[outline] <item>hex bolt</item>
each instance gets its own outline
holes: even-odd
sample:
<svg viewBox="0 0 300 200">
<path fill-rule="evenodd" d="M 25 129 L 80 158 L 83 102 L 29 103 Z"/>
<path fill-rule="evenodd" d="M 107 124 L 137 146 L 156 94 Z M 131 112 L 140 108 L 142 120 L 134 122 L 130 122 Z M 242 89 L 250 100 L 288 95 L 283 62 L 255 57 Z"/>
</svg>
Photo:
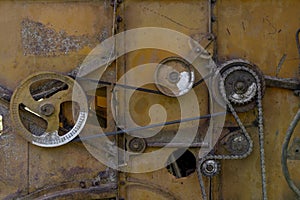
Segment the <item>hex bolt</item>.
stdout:
<svg viewBox="0 0 300 200">
<path fill-rule="evenodd" d="M 208 41 L 213 40 L 214 36 L 211 34 L 210 34 L 206 36 L 207 40 L 210 40 Z"/>
<path fill-rule="evenodd" d="M 145 150 L 146 146 L 145 141 L 141 138 L 133 138 L 133 139 L 129 141 L 129 147 L 130 151 L 137 153 L 141 153 Z"/>
<path fill-rule="evenodd" d="M 82 188 L 86 188 L 86 183 L 83 181 L 80 182 L 80 187 Z"/>
<path fill-rule="evenodd" d="M 206 169 L 208 172 L 212 172 L 214 168 L 214 166 L 210 164 L 208 165 L 207 165 Z"/>
<path fill-rule="evenodd" d="M 169 74 L 168 78 L 169 82 L 173 83 L 177 83 L 178 82 L 180 78 L 180 75 L 177 71 L 173 71 Z"/>
<path fill-rule="evenodd" d="M 242 81 L 238 81 L 235 85 L 235 89 L 236 89 L 238 93 L 242 93 L 245 92 L 246 88 L 246 84 Z"/>
<path fill-rule="evenodd" d="M 123 21 L 123 18 L 121 16 L 117 16 L 117 19 L 116 19 L 118 23 L 119 23 Z"/>
<path fill-rule="evenodd" d="M 125 185 L 127 183 L 124 181 L 120 181 L 120 185 Z"/>
<path fill-rule="evenodd" d="M 111 0 L 110 5 L 113 7 L 115 3 L 115 0 Z M 124 1 L 122 0 L 117 0 L 116 5 L 117 3 L 117 5 L 122 3 Z"/>
<path fill-rule="evenodd" d="M 199 47 L 198 47 L 195 49 L 196 53 L 200 53 L 201 52 L 201 48 Z"/>
<path fill-rule="evenodd" d="M 40 107 L 40 111 L 42 115 L 49 116 L 50 116 L 54 113 L 55 109 L 54 105 L 53 105 L 49 103 L 45 104 Z"/>
<path fill-rule="evenodd" d="M 214 16 L 211 16 L 211 22 L 216 22 L 217 20 L 216 16 L 212 15 Z"/>
</svg>

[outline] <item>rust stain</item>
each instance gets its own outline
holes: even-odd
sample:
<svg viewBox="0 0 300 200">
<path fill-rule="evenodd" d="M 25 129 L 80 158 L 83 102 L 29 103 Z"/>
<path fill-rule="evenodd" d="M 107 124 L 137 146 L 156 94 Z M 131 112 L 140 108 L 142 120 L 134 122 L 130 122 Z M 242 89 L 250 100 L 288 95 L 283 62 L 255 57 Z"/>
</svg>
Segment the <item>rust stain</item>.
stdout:
<svg viewBox="0 0 300 200">
<path fill-rule="evenodd" d="M 98 43 L 102 41 L 106 38 L 108 34 L 106 31 L 101 31 L 103 32 L 94 36 L 88 35 L 74 36 L 76 35 L 69 35 L 63 30 L 57 31 L 53 29 L 50 25 L 46 25 L 40 22 L 35 21 L 28 19 L 24 19 L 21 23 L 21 33 L 23 49 L 24 55 L 29 55 L 52 56 L 56 56 L 66 54 L 73 51 L 78 51 L 86 46 L 93 48 Z"/>
<path fill-rule="evenodd" d="M 88 168 L 86 168 L 75 166 L 77 167 L 73 167 L 69 169 L 66 169 L 64 168 L 60 170 L 62 174 L 66 177 L 72 177 L 76 174 L 91 173 L 94 171 Z"/>
</svg>

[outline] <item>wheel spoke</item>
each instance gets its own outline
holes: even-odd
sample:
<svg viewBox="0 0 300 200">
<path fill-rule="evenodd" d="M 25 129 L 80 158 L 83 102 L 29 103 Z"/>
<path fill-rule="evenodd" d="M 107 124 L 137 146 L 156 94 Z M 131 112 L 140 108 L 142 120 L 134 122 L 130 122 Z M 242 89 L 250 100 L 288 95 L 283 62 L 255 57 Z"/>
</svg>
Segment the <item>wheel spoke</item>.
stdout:
<svg viewBox="0 0 300 200">
<path fill-rule="evenodd" d="M 57 113 L 57 110 L 54 114 L 49 117 L 47 117 L 48 126 L 47 127 L 46 132 L 48 133 L 52 133 L 57 131 L 58 133 L 59 127 L 59 110 Z"/>
<path fill-rule="evenodd" d="M 32 96 L 29 91 L 23 94 L 22 95 L 22 104 L 31 111 L 39 115 L 40 115 L 40 111 L 39 106 L 40 108 L 40 102 L 36 101 Z"/>
<path fill-rule="evenodd" d="M 51 96 L 52 97 L 47 98 L 47 101 L 49 101 L 56 105 L 56 104 L 60 104 L 67 101 L 72 101 L 72 87 L 70 87 L 66 90 L 63 90 L 58 92 Z"/>
</svg>

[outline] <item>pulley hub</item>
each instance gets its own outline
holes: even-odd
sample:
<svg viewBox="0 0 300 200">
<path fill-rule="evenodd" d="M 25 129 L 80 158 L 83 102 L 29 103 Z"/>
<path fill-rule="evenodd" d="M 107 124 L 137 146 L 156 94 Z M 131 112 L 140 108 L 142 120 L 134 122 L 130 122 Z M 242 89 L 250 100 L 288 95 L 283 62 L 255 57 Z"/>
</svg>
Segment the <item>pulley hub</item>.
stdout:
<svg viewBox="0 0 300 200">
<path fill-rule="evenodd" d="M 227 62 L 220 66 L 219 70 L 220 76 L 223 78 L 214 81 L 217 82 L 219 88 L 217 90 L 219 91 L 214 91 L 214 95 L 216 99 L 226 98 L 226 100 L 233 104 L 235 111 L 240 112 L 245 112 L 255 107 L 258 91 L 258 85 L 260 86 L 261 94 L 263 95 L 265 88 L 265 84 L 264 77 L 262 73 L 257 66 L 254 65 L 247 61 L 239 59 L 234 59 Z M 220 103 L 223 105 L 226 103 L 222 102 Z M 255 78 L 258 77 L 258 79 Z"/>
<path fill-rule="evenodd" d="M 203 162 L 201 166 L 201 171 L 204 176 L 206 176 L 210 177 L 214 176 L 218 174 L 220 170 L 220 165 L 218 161 L 216 160 L 207 160 Z"/>
</svg>

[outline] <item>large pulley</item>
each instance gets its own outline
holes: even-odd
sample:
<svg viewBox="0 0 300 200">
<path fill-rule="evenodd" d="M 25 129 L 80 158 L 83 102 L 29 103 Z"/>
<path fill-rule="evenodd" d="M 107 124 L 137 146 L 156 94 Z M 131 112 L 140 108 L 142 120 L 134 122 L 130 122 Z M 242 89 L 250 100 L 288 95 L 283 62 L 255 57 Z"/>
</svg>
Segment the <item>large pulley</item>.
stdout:
<svg viewBox="0 0 300 200">
<path fill-rule="evenodd" d="M 11 99 L 11 103 L 10 107 L 11 113 L 11 119 L 17 133 L 33 144 L 42 147 L 56 147 L 67 143 L 73 139 L 79 134 L 83 127 L 87 118 L 88 112 L 88 106 L 85 94 L 80 85 L 71 78 L 70 77 L 50 72 L 43 72 L 41 73 L 33 74 L 21 83 L 19 87 L 15 90 Z"/>
</svg>

